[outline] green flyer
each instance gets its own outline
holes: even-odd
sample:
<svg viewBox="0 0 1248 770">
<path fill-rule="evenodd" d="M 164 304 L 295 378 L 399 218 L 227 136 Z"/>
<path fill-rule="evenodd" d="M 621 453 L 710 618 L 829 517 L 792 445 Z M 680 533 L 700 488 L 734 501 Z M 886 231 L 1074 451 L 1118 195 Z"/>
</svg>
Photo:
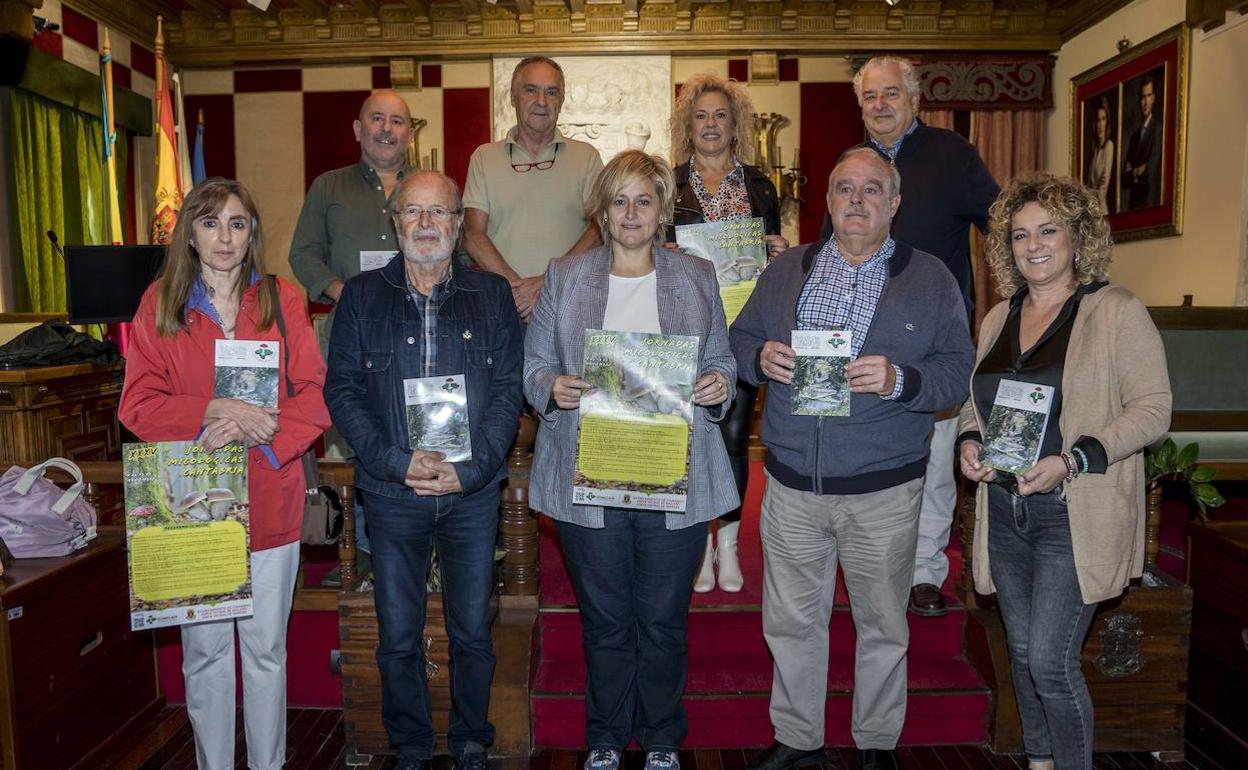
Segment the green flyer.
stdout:
<svg viewBox="0 0 1248 770">
<path fill-rule="evenodd" d="M 763 239 L 765 222 L 761 217 L 724 220 L 675 227 L 677 243 L 687 254 L 709 260 L 715 267 L 727 323 L 731 324 L 744 306 L 756 284 L 758 277 L 766 266 L 766 248 Z"/>
<path fill-rule="evenodd" d="M 793 379 L 790 388 L 791 414 L 817 416 L 850 416 L 851 392 L 844 366 L 852 360 L 852 332 L 848 330 L 791 330 L 791 346 L 794 351 Z"/>
<path fill-rule="evenodd" d="M 699 341 L 697 337 L 588 329 L 585 335 L 583 377 L 593 387 L 582 396 L 580 408 L 580 434 L 573 492 L 574 504 L 631 508 L 670 512 L 684 512 L 688 486 L 688 456 L 693 416 L 693 392 L 697 371 Z"/>
<path fill-rule="evenodd" d="M 130 591 L 131 627 L 137 630 L 249 616 L 253 613 L 250 568 L 247 449 L 235 442 L 209 454 L 193 441 L 123 444 L 123 476 Z"/>
</svg>

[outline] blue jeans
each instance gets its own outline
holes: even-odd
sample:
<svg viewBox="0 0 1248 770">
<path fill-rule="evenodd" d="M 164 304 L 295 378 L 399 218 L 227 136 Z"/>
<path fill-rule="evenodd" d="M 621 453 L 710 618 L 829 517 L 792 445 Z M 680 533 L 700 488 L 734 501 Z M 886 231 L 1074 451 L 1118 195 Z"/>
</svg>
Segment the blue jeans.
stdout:
<svg viewBox="0 0 1248 770">
<path fill-rule="evenodd" d="M 376 656 L 381 675 L 383 720 L 392 746 L 400 756 L 432 758 L 435 743 L 426 678 L 424 640 L 426 585 L 432 544 L 436 543 L 442 573 L 445 620 L 450 643 L 450 687 L 452 702 L 448 737 L 452 753 L 459 753 L 469 741 L 488 747 L 493 741 L 494 729 L 487 719 L 490 686 L 495 664 L 491 638 L 489 604 L 493 589 L 493 557 L 497 535 L 499 491 L 492 485 L 469 496 L 398 499 L 365 493 L 369 511 L 375 584 L 374 595 L 380 638 Z"/>
<path fill-rule="evenodd" d="M 687 719 L 681 700 L 687 675 L 687 618 L 693 579 L 705 546 L 707 523 L 667 531 L 663 513 L 607 508 L 602 530 L 559 521 L 556 525 L 576 593 L 583 627 L 583 644 L 587 661 L 586 708 L 586 739 L 588 748 L 624 750 L 634 737 L 646 751 L 677 751 L 687 733 Z"/>
<path fill-rule="evenodd" d="M 357 492 L 353 502 L 352 508 L 355 522 L 355 536 L 357 549 L 370 554 L 371 557 L 372 548 L 368 533 L 367 523 L 363 504 L 363 495 Z"/>
<path fill-rule="evenodd" d="M 1092 767 L 1093 706 L 1081 668 L 1081 651 L 1098 606 L 1082 602 L 1073 555 L 1067 506 L 1059 491 L 1025 497 L 1014 496 L 998 484 L 989 484 L 989 559 L 1010 653 L 1012 679 L 1020 713 L 1025 754 L 1033 761 L 1053 760 L 1057 770 L 1085 770 Z"/>
</svg>

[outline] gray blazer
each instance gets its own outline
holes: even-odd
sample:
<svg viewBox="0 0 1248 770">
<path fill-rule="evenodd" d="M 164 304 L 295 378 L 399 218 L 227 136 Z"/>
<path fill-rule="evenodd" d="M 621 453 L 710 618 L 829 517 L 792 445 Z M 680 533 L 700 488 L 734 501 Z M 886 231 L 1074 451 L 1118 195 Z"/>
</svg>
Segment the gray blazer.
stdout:
<svg viewBox="0 0 1248 770">
<path fill-rule="evenodd" d="M 529 488 L 529 506 L 556 519 L 594 528 L 604 527 L 602 506 L 572 505 L 573 476 L 579 437 L 579 410 L 563 410 L 554 405 L 551 394 L 556 376 L 582 374 L 584 332 L 588 328 L 602 328 L 609 291 L 610 245 L 584 253 L 551 260 L 545 274 L 543 287 L 531 317 L 525 343 L 524 392 L 540 418 Z M 726 323 L 713 266 L 709 261 L 654 247 L 658 313 L 662 333 L 699 337 L 699 375 L 718 370 L 729 382 L 729 400 L 713 408 L 695 407 L 690 455 L 687 511 L 665 514 L 668 531 L 711 520 L 741 504 L 718 425 L 735 395 L 736 367 L 728 342 Z"/>
</svg>

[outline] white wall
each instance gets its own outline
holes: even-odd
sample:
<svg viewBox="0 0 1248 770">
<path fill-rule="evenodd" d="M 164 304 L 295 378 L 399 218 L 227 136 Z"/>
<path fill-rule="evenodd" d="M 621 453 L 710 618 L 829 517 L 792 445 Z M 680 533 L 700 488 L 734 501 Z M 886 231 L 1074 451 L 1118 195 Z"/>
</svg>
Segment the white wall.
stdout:
<svg viewBox="0 0 1248 770">
<path fill-rule="evenodd" d="M 1248 24 L 1242 24 L 1207 37 L 1198 30 L 1191 35 L 1183 234 L 1179 236 L 1124 243 L 1115 248 L 1111 278 L 1133 290 L 1148 305 L 1179 305 L 1184 294 L 1193 294 L 1198 305 L 1231 305 L 1235 300 L 1237 282 L 1242 280 L 1240 262 L 1248 224 L 1248 48 Z M 1116 43 L 1125 35 L 1134 45 L 1183 21 L 1185 14 L 1184 0 L 1138 0 L 1066 43 L 1058 54 L 1054 74 L 1054 109 L 1048 118 L 1045 161 L 1048 170 L 1070 175 L 1070 79 L 1117 54 Z"/>
</svg>

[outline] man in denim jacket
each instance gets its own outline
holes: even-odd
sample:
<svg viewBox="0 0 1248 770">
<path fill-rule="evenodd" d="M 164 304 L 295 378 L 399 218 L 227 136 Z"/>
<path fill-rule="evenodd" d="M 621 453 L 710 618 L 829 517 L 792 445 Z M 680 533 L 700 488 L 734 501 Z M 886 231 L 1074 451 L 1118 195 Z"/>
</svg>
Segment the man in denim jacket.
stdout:
<svg viewBox="0 0 1248 770">
<path fill-rule="evenodd" d="M 443 577 L 443 593 L 453 669 L 449 741 L 455 770 L 485 770 L 494 729 L 487 719 L 489 689 L 495 661 L 491 643 L 488 611 L 493 582 L 493 556 L 506 454 L 515 435 L 522 402 L 523 332 L 507 280 L 454 265 L 452 257 L 463 219 L 461 198 L 454 181 L 437 172 L 420 172 L 405 177 L 393 196 L 392 211 L 402 255 L 383 268 L 348 279 L 341 295 L 330 342 L 326 400 L 335 423 L 356 454 L 355 488 L 369 510 L 380 639 L 377 655 L 381 675 L 383 722 L 403 770 L 427 770 L 434 748 L 423 652 L 425 597 L 431 545 L 436 545 Z M 435 377 L 454 389 L 459 374 L 465 389 L 470 456 L 460 460 L 412 437 L 421 430 L 410 425 L 405 396 L 415 381 Z"/>
</svg>

